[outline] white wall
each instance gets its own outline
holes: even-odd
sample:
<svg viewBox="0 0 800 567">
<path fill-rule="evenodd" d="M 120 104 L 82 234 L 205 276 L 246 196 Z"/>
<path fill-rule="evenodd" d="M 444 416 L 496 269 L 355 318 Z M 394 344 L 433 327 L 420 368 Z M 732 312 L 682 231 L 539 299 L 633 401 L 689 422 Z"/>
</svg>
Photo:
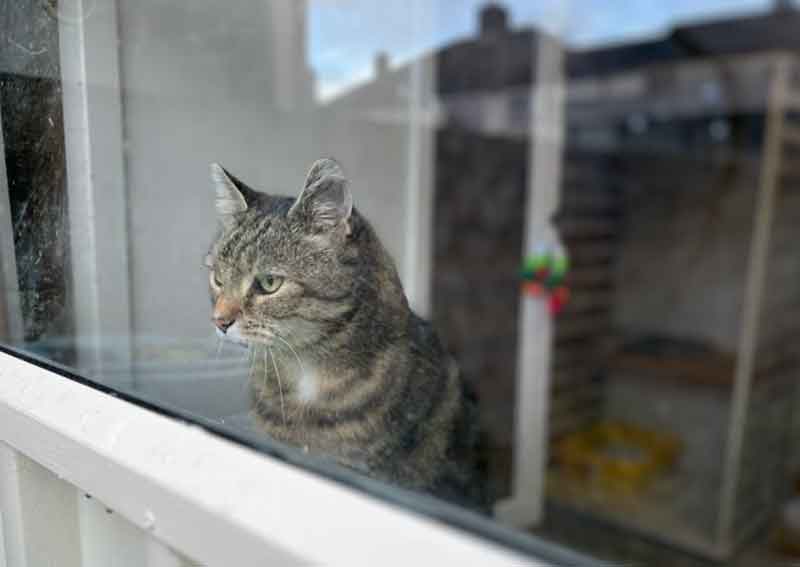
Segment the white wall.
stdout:
<svg viewBox="0 0 800 567">
<path fill-rule="evenodd" d="M 208 163 L 219 161 L 256 186 L 290 188 L 290 173 L 300 176 L 303 172 L 277 159 L 277 146 L 302 146 L 304 128 L 288 140 L 275 131 L 274 86 L 269 3 L 256 0 L 240 0 L 234 4 L 203 0 L 173 2 L 145 1 L 120 2 L 120 61 L 123 97 L 131 260 L 133 332 L 140 335 L 203 337 L 210 335 L 206 277 L 201 261 L 215 231 L 211 183 L 208 178 Z"/>
</svg>

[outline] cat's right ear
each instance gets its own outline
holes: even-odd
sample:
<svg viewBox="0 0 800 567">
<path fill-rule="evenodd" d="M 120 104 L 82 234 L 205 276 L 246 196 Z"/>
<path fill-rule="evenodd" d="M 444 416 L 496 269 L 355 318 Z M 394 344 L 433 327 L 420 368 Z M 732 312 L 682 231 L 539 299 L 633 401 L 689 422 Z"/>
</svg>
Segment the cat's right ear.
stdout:
<svg viewBox="0 0 800 567">
<path fill-rule="evenodd" d="M 216 194 L 215 203 L 216 212 L 222 224 L 227 228 L 235 224 L 235 215 L 244 212 L 248 209 L 248 202 L 246 196 L 249 190 L 236 178 L 225 170 L 222 166 L 217 163 L 211 163 L 210 168 L 211 177 L 214 185 Z"/>
<path fill-rule="evenodd" d="M 353 206 L 353 199 L 348 187 L 348 183 L 341 168 L 337 162 L 330 158 L 324 158 L 315 162 L 307 175 L 303 190 L 290 209 L 287 214 L 288 218 L 301 218 L 308 229 L 317 234 L 330 232 L 338 228 L 343 228 L 342 233 L 348 235 L 352 232 L 350 223 Z"/>
</svg>

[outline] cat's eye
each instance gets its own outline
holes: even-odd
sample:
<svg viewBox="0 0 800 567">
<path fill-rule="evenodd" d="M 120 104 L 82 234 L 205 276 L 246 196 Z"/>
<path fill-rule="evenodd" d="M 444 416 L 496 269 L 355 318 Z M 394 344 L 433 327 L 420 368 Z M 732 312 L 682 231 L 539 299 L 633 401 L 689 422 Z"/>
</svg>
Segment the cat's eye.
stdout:
<svg viewBox="0 0 800 567">
<path fill-rule="evenodd" d="M 219 277 L 219 276 L 216 272 L 212 272 L 211 275 L 212 281 L 214 285 L 218 288 L 222 288 L 222 282 Z"/>
<path fill-rule="evenodd" d="M 281 287 L 284 281 L 283 277 L 271 274 L 264 274 L 256 277 L 254 281 L 254 290 L 260 294 L 271 295 L 278 291 Z"/>
</svg>

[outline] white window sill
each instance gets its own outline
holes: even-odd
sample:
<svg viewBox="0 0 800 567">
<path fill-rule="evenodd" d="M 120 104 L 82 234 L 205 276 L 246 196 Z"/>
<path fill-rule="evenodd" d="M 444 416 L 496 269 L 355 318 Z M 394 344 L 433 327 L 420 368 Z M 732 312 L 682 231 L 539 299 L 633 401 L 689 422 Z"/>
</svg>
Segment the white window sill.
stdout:
<svg viewBox="0 0 800 567">
<path fill-rule="evenodd" d="M 5 353 L 0 353 L 0 440 L 93 497 L 158 540 L 204 565 L 289 565 L 312 564 L 341 565 L 407 564 L 444 565 L 544 565 L 536 560 L 460 530 L 384 502 L 343 485 L 239 445 L 205 431 L 122 400 Z"/>
</svg>

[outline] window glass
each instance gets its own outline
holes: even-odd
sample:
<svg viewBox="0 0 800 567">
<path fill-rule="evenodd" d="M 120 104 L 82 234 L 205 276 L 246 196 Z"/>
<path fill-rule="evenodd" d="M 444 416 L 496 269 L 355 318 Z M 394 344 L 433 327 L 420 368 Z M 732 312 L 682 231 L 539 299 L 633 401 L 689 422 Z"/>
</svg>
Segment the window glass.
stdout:
<svg viewBox="0 0 800 567">
<path fill-rule="evenodd" d="M 604 2 L 288 0 L 18 0 L 0 13 L 0 336 L 5 349 L 80 379 L 395 502 L 555 561 L 580 564 L 588 558 L 672 565 L 688 560 L 789 561 L 800 552 L 800 397 L 798 393 L 800 297 L 798 154 L 800 146 L 800 9 L 791 1 Z"/>
</svg>

